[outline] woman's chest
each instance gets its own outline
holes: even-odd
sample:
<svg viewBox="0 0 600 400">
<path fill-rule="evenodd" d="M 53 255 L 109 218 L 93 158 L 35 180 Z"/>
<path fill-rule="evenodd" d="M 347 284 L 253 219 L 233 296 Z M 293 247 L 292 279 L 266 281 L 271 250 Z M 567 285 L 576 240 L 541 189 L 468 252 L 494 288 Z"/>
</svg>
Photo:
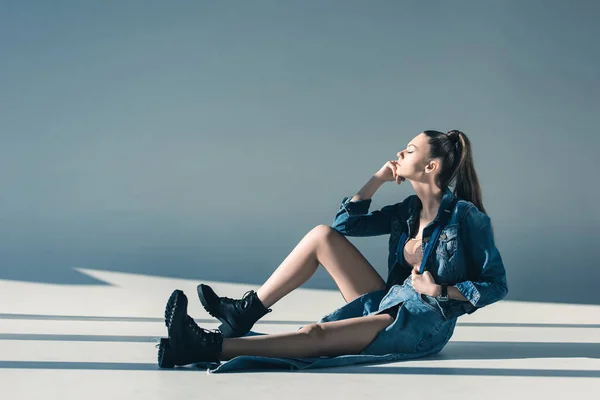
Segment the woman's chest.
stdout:
<svg viewBox="0 0 600 400">
<path fill-rule="evenodd" d="M 414 229 L 415 234 L 411 235 L 411 228 L 397 234 L 397 242 L 391 244 L 395 251 L 396 262 L 405 268 L 411 269 L 416 266 L 431 273 L 437 283 L 454 284 L 466 279 L 466 266 L 463 247 L 460 239 L 458 223 L 452 221 L 440 227 L 438 235 L 433 235 L 429 229 Z"/>
</svg>

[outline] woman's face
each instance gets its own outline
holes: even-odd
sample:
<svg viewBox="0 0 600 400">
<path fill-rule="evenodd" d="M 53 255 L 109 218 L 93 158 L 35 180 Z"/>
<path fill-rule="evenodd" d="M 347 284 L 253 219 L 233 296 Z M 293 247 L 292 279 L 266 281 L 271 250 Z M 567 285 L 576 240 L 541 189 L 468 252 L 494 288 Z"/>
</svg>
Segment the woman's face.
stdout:
<svg viewBox="0 0 600 400">
<path fill-rule="evenodd" d="M 410 141 L 405 149 L 397 153 L 398 161 L 397 174 L 409 180 L 422 182 L 426 182 L 433 175 L 432 172 L 437 171 L 439 166 L 439 160 L 429 160 L 429 153 L 430 147 L 428 141 L 428 137 L 422 133 L 415 137 Z"/>
</svg>

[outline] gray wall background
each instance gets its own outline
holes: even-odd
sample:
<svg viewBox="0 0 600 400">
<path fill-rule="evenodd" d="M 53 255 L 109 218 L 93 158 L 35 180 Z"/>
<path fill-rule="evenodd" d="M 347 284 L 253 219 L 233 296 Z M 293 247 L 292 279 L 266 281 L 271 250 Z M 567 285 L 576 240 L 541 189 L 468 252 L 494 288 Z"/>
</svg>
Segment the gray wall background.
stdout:
<svg viewBox="0 0 600 400">
<path fill-rule="evenodd" d="M 131 0 L 126 2 L 0 1 L 0 256 L 0 279 L 70 284 L 106 284 L 72 270 L 77 267 L 167 276 L 260 284 L 312 226 L 331 223 L 343 196 L 351 196 L 414 136 L 426 129 L 462 129 L 472 141 L 484 198 L 507 269 L 510 291 L 508 299 L 599 304 L 598 202 L 600 78 L 600 3 L 595 1 L 336 1 L 168 2 Z M 373 238 L 350 238 L 383 275 L 386 269 L 387 235 Z M 411 186 L 388 183 L 373 198 L 372 210 L 400 201 L 413 192 Z M 306 287 L 336 288 L 326 273 L 320 270 Z"/>
</svg>

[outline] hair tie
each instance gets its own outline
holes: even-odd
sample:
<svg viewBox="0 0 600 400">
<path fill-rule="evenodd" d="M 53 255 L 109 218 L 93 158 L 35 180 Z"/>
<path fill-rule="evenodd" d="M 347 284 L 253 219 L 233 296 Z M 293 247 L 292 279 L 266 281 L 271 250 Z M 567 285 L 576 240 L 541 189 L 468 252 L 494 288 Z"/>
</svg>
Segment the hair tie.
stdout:
<svg viewBox="0 0 600 400">
<path fill-rule="evenodd" d="M 457 130 L 452 130 L 446 133 L 447 136 L 452 143 L 456 145 L 459 142 L 460 138 L 460 133 L 462 133 L 461 131 Z"/>
</svg>

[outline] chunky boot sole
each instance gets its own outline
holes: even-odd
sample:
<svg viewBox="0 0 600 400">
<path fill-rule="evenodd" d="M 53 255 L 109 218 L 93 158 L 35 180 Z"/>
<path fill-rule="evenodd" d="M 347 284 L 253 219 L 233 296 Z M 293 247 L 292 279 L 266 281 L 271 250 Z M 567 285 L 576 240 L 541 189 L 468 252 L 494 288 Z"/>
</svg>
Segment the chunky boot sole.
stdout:
<svg viewBox="0 0 600 400">
<path fill-rule="evenodd" d="M 172 353 L 169 344 L 169 340 L 165 338 L 161 338 L 158 347 L 158 364 L 160 368 L 174 368 L 175 364 L 172 358 Z"/>
<path fill-rule="evenodd" d="M 243 335 L 238 334 L 235 330 L 224 317 L 222 314 L 214 310 L 213 309 L 208 299 L 208 296 L 214 295 L 214 297 L 218 297 L 210 287 L 202 284 L 197 286 L 197 293 L 200 301 L 204 309 L 212 316 L 219 320 L 222 324 L 218 328 L 221 332 L 225 338 L 233 338 L 243 336 Z"/>
<path fill-rule="evenodd" d="M 170 327 L 173 316 L 174 309 L 176 304 L 178 303 L 181 298 L 185 298 L 186 308 L 187 310 L 187 298 L 181 290 L 175 290 L 170 296 L 167 302 L 165 309 L 164 316 L 165 325 L 168 329 Z"/>
<path fill-rule="evenodd" d="M 178 344 L 183 342 L 184 329 L 187 318 L 187 309 L 188 303 L 187 296 L 180 290 L 175 290 L 171 295 L 167 303 L 165 310 L 165 322 L 168 332 L 169 339 L 175 347 Z"/>
</svg>

